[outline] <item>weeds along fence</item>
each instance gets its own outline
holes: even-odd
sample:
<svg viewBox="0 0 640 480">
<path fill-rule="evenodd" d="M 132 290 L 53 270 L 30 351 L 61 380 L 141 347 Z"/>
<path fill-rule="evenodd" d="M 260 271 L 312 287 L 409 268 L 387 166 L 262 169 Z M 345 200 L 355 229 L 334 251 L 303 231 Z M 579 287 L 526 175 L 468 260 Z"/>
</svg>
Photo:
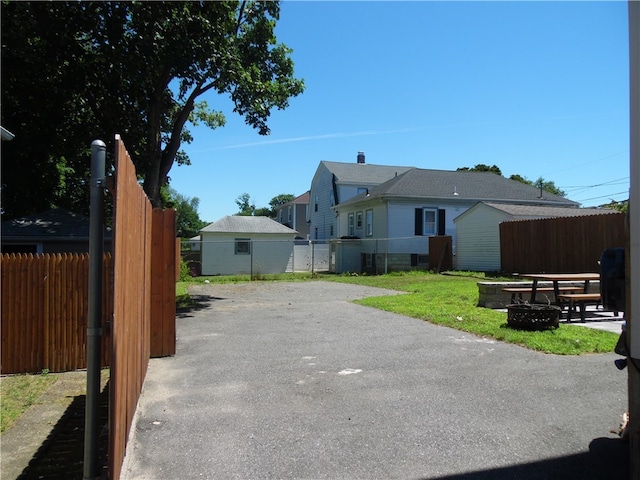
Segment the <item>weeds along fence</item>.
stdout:
<svg viewBox="0 0 640 480">
<path fill-rule="evenodd" d="M 599 272 L 598 262 L 603 251 L 608 248 L 625 246 L 625 216 L 622 212 L 597 215 L 502 222 L 499 227 L 500 235 L 501 270 L 506 273 L 558 273 Z"/>
<path fill-rule="evenodd" d="M 86 368 L 86 337 L 88 313 L 88 282 L 89 254 L 6 254 L 1 256 L 1 299 L 2 305 L 1 324 L 1 374 L 40 372 L 44 370 L 59 372 Z M 113 296 L 112 280 L 113 266 L 111 254 L 105 254 L 103 262 L 103 295 L 102 326 L 106 331 L 112 316 Z M 108 337 L 102 336 L 102 366 L 108 366 L 110 361 L 110 347 Z"/>
</svg>

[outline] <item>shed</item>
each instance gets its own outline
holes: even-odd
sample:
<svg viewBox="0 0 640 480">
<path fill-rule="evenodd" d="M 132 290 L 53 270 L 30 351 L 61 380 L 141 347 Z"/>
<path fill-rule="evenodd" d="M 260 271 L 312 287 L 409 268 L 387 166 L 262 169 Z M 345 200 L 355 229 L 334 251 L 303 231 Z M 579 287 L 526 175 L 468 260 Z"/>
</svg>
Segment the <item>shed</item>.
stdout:
<svg viewBox="0 0 640 480">
<path fill-rule="evenodd" d="M 525 205 L 479 202 L 454 219 L 457 238 L 455 268 L 459 270 L 481 271 L 486 272 L 499 271 L 501 267 L 499 224 L 505 221 L 591 215 L 616 213 L 612 210 L 604 209 Z"/>
<path fill-rule="evenodd" d="M 267 217 L 257 216 L 227 216 L 207 226 L 200 231 L 201 239 L 202 275 L 225 275 L 248 274 L 252 275 L 284 273 L 293 253 L 294 240 L 298 232 Z"/>
</svg>

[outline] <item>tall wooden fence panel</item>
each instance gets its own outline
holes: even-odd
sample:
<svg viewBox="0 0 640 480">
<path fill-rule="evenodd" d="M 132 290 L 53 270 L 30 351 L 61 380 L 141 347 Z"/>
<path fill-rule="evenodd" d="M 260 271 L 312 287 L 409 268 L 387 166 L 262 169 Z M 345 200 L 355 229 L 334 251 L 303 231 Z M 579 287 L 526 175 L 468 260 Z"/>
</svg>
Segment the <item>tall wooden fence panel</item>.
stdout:
<svg viewBox="0 0 640 480">
<path fill-rule="evenodd" d="M 88 254 L 6 254 L 1 256 L 1 301 L 2 307 L 0 327 L 1 331 L 1 374 L 26 373 L 36 373 L 46 369 L 52 372 L 61 372 L 86 368 L 86 338 L 88 314 Z M 103 299 L 102 325 L 105 330 L 112 317 L 112 260 L 110 254 L 105 254 L 103 268 Z M 108 366 L 110 359 L 109 339 L 104 335 L 102 342 L 102 366 Z"/>
<path fill-rule="evenodd" d="M 152 207 L 137 180 L 135 169 L 122 141 L 116 137 L 116 192 L 114 232 L 114 318 L 111 332 L 112 352 L 110 383 L 109 477 L 119 479 L 130 428 L 146 373 L 150 351 L 150 283 L 151 261 L 151 235 Z"/>
<path fill-rule="evenodd" d="M 176 248 L 176 219 L 175 210 L 163 210 L 156 207 L 153 211 L 152 238 L 152 247 L 154 254 L 151 261 L 151 357 L 160 357 L 174 355 L 176 342 L 175 321 L 176 308 L 175 295 L 176 271 L 179 271 L 176 254 L 180 250 Z"/>
<path fill-rule="evenodd" d="M 438 272 L 440 272 L 452 269 L 452 236 L 429 236 L 429 269 Z"/>
<path fill-rule="evenodd" d="M 626 216 L 622 213 L 613 213 L 600 215 L 512 221 L 500 223 L 501 270 L 506 273 L 560 273 L 599 272 L 598 262 L 604 249 L 625 246 L 624 225 Z"/>
<path fill-rule="evenodd" d="M 163 356 L 175 354 L 175 284 L 177 276 L 176 229 L 175 210 L 152 209 L 150 203 L 138 182 L 134 165 L 121 140 L 116 138 L 116 169 L 114 239 L 114 310 L 111 340 L 109 463 L 109 477 L 115 479 L 120 477 L 128 437 L 146 373 L 150 356 Z"/>
</svg>

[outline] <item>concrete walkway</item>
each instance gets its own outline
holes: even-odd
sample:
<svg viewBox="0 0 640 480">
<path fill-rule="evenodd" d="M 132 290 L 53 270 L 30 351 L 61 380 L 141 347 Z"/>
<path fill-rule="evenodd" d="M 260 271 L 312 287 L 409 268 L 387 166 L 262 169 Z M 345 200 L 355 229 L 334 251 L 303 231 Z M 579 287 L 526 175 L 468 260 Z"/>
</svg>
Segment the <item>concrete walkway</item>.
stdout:
<svg viewBox="0 0 640 480">
<path fill-rule="evenodd" d="M 378 289 L 327 282 L 259 283 L 204 286 L 193 292 L 200 296 L 203 306 L 177 319 L 177 356 L 151 360 L 135 419 L 122 477 L 129 480 L 194 479 L 564 479 L 627 479 L 628 447 L 614 434 L 627 407 L 626 373 L 614 368 L 615 353 L 574 357 L 542 354 L 410 318 L 352 304 L 354 298 L 394 293 Z"/>
</svg>

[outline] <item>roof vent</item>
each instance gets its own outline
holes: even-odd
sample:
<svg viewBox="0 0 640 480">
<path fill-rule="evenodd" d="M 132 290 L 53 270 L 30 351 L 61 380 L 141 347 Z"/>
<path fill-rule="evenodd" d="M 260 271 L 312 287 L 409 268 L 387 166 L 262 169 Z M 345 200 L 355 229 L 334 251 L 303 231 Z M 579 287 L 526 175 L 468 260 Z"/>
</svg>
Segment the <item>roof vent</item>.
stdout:
<svg viewBox="0 0 640 480">
<path fill-rule="evenodd" d="M 454 190 L 453 195 L 455 196 L 459 196 L 459 193 L 457 192 L 457 188 L 458 187 L 454 186 Z"/>
<path fill-rule="evenodd" d="M 365 156 L 364 152 L 358 152 L 357 157 L 357 163 L 360 164 L 364 164 L 365 162 Z"/>
</svg>

